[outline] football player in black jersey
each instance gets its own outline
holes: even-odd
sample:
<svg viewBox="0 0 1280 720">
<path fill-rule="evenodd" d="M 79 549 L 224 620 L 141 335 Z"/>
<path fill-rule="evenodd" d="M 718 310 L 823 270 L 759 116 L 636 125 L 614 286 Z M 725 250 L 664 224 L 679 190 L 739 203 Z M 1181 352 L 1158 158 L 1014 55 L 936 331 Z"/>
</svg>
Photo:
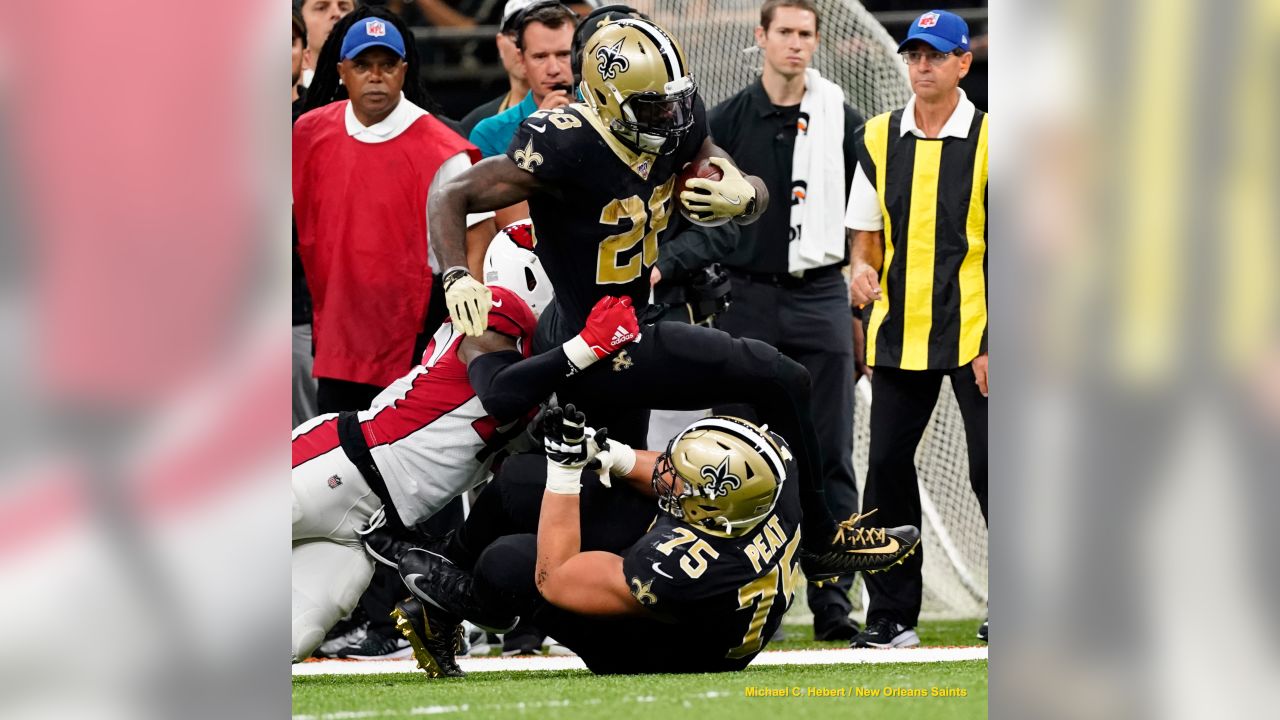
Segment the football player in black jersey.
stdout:
<svg viewBox="0 0 1280 720">
<path fill-rule="evenodd" d="M 428 550 L 412 549 L 399 558 L 400 573 L 416 598 L 400 607 L 401 625 L 424 668 L 451 667 L 457 623 L 464 618 L 481 625 L 507 627 L 521 614 L 581 657 L 595 673 L 714 672 L 743 669 L 763 649 L 785 615 L 800 579 L 801 516 L 794 459 L 783 437 L 739 418 L 711 417 L 697 421 L 674 437 L 663 454 L 633 450 L 585 427 L 585 417 L 571 405 L 550 410 L 543 422 L 546 474 L 536 533 L 503 535 L 481 551 L 469 571 Z M 630 493 L 626 488 L 602 489 L 588 463 L 594 459 L 605 476 L 627 477 L 632 487 L 657 497 L 658 514 L 647 529 L 636 529 L 629 544 L 601 549 L 598 511 L 605 495 Z M 862 570 L 877 571 L 901 562 L 919 540 L 918 528 L 846 528 L 862 552 Z M 519 527 L 528 508 L 510 508 L 511 521 Z M 481 499 L 506 492 L 491 484 Z"/>
<path fill-rule="evenodd" d="M 555 289 L 556 300 L 541 317 L 534 350 L 561 345 L 576 335 L 592 306 L 604 296 L 630 297 L 640 315 L 648 304 L 650 270 L 658 255 L 658 238 L 669 222 L 677 173 L 688 162 L 710 157 L 723 173 L 722 180 L 691 179 L 680 198 L 682 210 L 693 221 L 752 223 L 763 211 L 769 196 L 760 178 L 744 177 L 710 140 L 703 109 L 681 49 L 658 25 L 634 17 L 603 22 L 584 44 L 581 87 L 585 103 L 532 114 L 521 124 L 505 156 L 488 158 L 438 189 L 429 200 L 430 235 L 438 256 L 449 268 L 444 275 L 446 298 L 454 326 L 469 335 L 484 328 L 490 302 L 488 290 L 465 270 L 465 214 L 500 208 L 527 199 L 537 240 L 535 250 Z M 643 325 L 640 339 L 606 362 L 561 384 L 557 392 L 562 401 L 575 403 L 624 441 L 643 448 L 650 409 L 690 410 L 746 401 L 752 404 L 759 420 L 790 439 L 796 449 L 806 539 L 801 561 L 810 580 L 854 571 L 856 564 L 823 499 L 817 443 L 809 405 L 809 377 L 804 368 L 768 345 L 705 328 L 673 323 Z M 490 355 L 486 361 L 470 366 L 473 382 L 490 384 L 502 372 L 513 395 L 547 383 L 529 380 L 530 373 L 563 374 L 564 362 L 555 368 L 526 363 L 517 368 Z M 578 348 L 583 361 L 592 348 Z"/>
</svg>

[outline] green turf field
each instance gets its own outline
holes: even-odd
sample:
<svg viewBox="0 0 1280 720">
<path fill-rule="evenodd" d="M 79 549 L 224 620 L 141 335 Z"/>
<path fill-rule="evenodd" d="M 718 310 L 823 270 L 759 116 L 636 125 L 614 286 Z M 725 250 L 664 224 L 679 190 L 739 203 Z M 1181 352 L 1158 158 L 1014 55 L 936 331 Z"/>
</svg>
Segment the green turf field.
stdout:
<svg viewBox="0 0 1280 720">
<path fill-rule="evenodd" d="M 943 620 L 923 622 L 917 629 L 922 646 L 946 647 L 951 646 L 979 646 L 983 644 L 975 637 L 980 620 Z M 813 640 L 811 626 L 804 624 L 794 624 L 788 623 L 785 627 L 786 632 L 785 639 L 771 641 L 768 646 L 768 650 L 794 650 L 818 648 L 837 648 L 846 646 L 841 642 L 818 642 Z M 501 649 L 495 647 L 490 651 L 490 655 L 501 655 Z"/>
<path fill-rule="evenodd" d="M 733 674 L 596 677 L 585 671 L 537 672 L 478 672 L 461 679 L 432 680 L 416 674 L 353 675 L 296 677 L 293 681 L 293 712 L 295 719 L 419 718 L 424 716 L 469 717 L 539 716 L 561 720 L 605 718 L 659 720 L 684 717 L 712 720 L 768 716 L 828 719 L 834 717 L 932 719 L 936 718 L 986 718 L 987 662 L 965 662 L 859 665 L 761 666 Z M 975 645 L 976 621 L 924 622 L 918 629 L 923 645 Z M 806 625 L 788 625 L 789 640 L 769 644 L 769 650 L 842 647 L 843 643 L 815 643 Z M 783 689 L 785 697 L 748 696 L 748 688 Z M 925 691 L 926 697 L 885 696 L 885 688 Z M 879 690 L 879 696 L 857 696 L 856 689 Z M 935 690 L 952 689 L 952 695 L 928 696 Z M 817 693 L 844 690 L 844 695 L 821 696 Z"/>
<path fill-rule="evenodd" d="M 922 622 L 916 629 L 922 646 L 944 647 L 949 646 L 980 646 L 985 644 L 976 638 L 976 632 L 981 620 L 941 620 Z M 844 647 L 847 643 L 837 642 L 817 642 L 812 639 L 813 633 L 810 625 L 786 623 L 785 627 L 786 633 L 785 639 L 772 641 L 767 646 L 767 650 L 791 650 L 815 648 L 835 648 Z"/>
<path fill-rule="evenodd" d="M 970 662 L 839 666 L 832 665 L 755 667 L 733 674 L 628 676 L 596 677 L 585 671 L 473 673 L 466 678 L 441 680 L 406 674 L 295 677 L 293 688 L 293 718 L 415 718 L 424 716 L 475 717 L 537 716 L 559 720 L 696 717 L 700 720 L 733 719 L 771 715 L 790 718 L 830 718 L 834 717 L 935 719 L 987 717 L 987 662 Z M 931 692 L 934 688 L 963 689 L 965 697 L 884 697 L 885 687 Z M 786 697 L 747 696 L 749 688 L 782 689 Z M 881 697 L 856 697 L 856 688 L 879 690 Z M 845 696 L 819 697 L 810 690 L 844 692 Z"/>
</svg>

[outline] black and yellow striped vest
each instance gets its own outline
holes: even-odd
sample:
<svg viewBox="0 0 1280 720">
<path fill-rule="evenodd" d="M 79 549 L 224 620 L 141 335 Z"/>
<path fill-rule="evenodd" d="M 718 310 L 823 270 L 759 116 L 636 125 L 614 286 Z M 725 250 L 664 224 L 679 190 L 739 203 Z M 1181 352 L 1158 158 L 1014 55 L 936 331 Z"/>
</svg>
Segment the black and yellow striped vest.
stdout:
<svg viewBox="0 0 1280 720">
<path fill-rule="evenodd" d="M 988 114 L 977 110 L 966 138 L 924 139 L 899 133 L 903 109 L 877 116 L 866 123 L 857 146 L 858 157 L 878 196 L 884 220 L 884 259 L 880 276 L 882 299 L 873 304 L 867 328 L 867 364 L 912 370 L 949 369 L 965 365 L 987 348 L 986 214 Z"/>
</svg>

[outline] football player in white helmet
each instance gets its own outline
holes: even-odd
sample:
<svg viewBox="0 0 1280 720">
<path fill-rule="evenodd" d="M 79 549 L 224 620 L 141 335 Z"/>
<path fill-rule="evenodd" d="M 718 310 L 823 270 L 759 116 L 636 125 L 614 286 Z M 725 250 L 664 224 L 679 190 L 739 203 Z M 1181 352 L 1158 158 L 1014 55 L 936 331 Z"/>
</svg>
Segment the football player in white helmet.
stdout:
<svg viewBox="0 0 1280 720">
<path fill-rule="evenodd" d="M 491 244 L 485 260 L 486 278 L 495 303 L 481 337 L 463 336 L 450 321 L 443 324 L 429 343 L 418 366 L 384 390 L 366 411 L 324 414 L 297 426 L 292 435 L 293 546 L 292 659 L 296 663 L 309 657 L 335 623 L 351 611 L 369 583 L 373 569 L 361 536 L 384 525 L 401 532 L 430 517 L 455 497 L 486 479 L 495 454 L 522 431 L 538 403 L 492 391 L 492 378 L 507 367 L 529 359 L 537 315 L 552 297 L 549 283 L 535 255 L 528 249 L 533 237 L 527 222 L 504 227 Z M 541 398 L 549 395 L 568 372 L 577 372 L 637 337 L 635 313 L 626 299 L 606 298 L 600 301 L 583 333 L 538 359 L 549 371 L 538 374 Z M 619 335 L 619 326 L 632 331 Z"/>
</svg>

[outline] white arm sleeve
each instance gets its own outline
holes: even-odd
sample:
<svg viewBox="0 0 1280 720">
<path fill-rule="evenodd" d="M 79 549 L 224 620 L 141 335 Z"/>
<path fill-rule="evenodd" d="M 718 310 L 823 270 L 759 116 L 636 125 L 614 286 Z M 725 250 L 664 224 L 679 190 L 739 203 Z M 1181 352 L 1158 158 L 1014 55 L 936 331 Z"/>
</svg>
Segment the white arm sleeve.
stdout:
<svg viewBox="0 0 1280 720">
<path fill-rule="evenodd" d="M 879 200 L 875 190 L 859 161 L 851 185 L 850 195 L 845 216 L 845 226 L 856 231 L 874 231 L 883 230 L 884 225 Z"/>
</svg>

